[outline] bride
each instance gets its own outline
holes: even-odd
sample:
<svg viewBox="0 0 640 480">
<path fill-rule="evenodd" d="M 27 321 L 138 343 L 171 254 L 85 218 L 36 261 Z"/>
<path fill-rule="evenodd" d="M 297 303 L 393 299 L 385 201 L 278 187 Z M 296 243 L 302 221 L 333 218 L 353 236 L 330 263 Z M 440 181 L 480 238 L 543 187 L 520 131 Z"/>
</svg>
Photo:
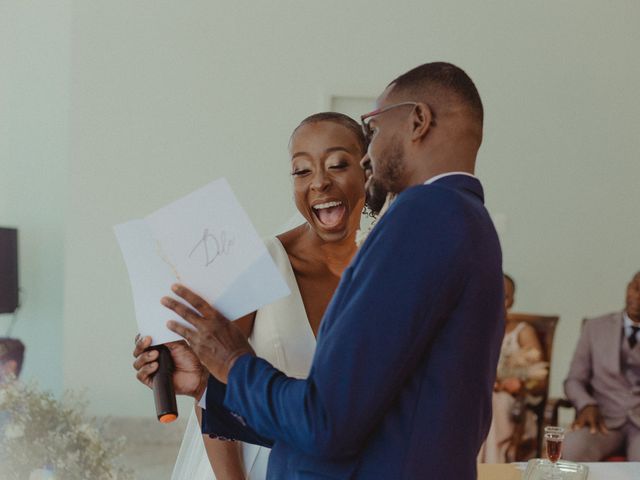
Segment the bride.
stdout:
<svg viewBox="0 0 640 480">
<path fill-rule="evenodd" d="M 315 348 L 316 336 L 324 313 L 341 277 L 356 251 L 355 239 L 365 201 L 365 175 L 359 163 L 366 152 L 366 140 L 358 124 L 346 115 L 329 112 L 316 114 L 304 119 L 292 134 L 289 146 L 295 205 L 305 219 L 305 223 L 266 242 L 268 249 L 291 291 L 291 295 L 236 321 L 250 341 L 257 355 L 265 359 L 289 376 L 303 378 L 308 375 Z M 265 479 L 269 448 L 239 442 L 214 439 L 200 433 L 199 412 L 197 408 L 191 416 L 172 476 L 173 480 L 208 480 Z"/>
</svg>

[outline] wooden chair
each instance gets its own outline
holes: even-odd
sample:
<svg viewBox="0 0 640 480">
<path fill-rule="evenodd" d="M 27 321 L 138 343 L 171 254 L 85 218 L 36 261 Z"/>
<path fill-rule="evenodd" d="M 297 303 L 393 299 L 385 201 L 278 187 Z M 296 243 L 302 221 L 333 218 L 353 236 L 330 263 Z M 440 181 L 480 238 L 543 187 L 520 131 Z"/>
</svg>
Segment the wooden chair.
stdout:
<svg viewBox="0 0 640 480">
<path fill-rule="evenodd" d="M 549 379 L 548 377 L 543 389 L 537 396 L 534 402 L 526 401 L 526 408 L 536 414 L 536 436 L 533 444 L 523 440 L 526 415 L 521 415 L 521 420 L 517 424 L 510 442 L 509 450 L 512 451 L 516 460 L 524 460 L 532 456 L 541 457 L 543 436 L 545 423 L 545 408 L 547 404 L 549 389 Z M 560 317 L 522 313 L 509 313 L 509 318 L 521 322 L 526 321 L 535 329 L 543 350 L 542 354 L 543 360 L 549 363 L 549 373 L 552 359 L 554 334 Z"/>
</svg>

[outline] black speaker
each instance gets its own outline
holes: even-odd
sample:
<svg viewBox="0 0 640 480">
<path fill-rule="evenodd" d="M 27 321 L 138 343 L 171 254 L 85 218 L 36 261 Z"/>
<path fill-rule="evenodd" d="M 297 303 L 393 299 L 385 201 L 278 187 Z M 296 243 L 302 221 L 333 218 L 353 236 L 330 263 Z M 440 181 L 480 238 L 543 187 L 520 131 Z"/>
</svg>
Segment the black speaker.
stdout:
<svg viewBox="0 0 640 480">
<path fill-rule="evenodd" d="M 19 303 L 18 292 L 18 256 L 17 233 L 17 229 L 6 228 L 0 227 L 0 313 L 9 313 L 14 312 L 17 308 Z"/>
</svg>

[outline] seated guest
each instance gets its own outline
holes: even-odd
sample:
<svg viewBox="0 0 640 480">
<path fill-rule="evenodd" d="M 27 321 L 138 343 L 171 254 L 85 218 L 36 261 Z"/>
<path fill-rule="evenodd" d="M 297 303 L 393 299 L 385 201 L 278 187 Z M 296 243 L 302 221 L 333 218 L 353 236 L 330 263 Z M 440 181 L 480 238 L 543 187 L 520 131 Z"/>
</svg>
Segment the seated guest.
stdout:
<svg viewBox="0 0 640 480">
<path fill-rule="evenodd" d="M 573 461 L 597 461 L 624 449 L 629 461 L 640 461 L 640 348 L 638 344 L 640 327 L 640 270 L 635 275 L 627 286 L 625 310 L 588 320 L 584 325 L 564 386 L 566 394 L 578 413 L 571 432 L 565 438 L 563 457 Z"/>
<path fill-rule="evenodd" d="M 515 283 L 511 276 L 504 274 L 505 307 L 505 333 L 502 344 L 492 402 L 493 414 L 490 430 L 486 440 L 480 450 L 478 461 L 482 463 L 502 463 L 515 460 L 511 442 L 515 432 L 517 421 L 524 424 L 523 439 L 536 437 L 535 415 L 524 407 L 527 394 L 534 394 L 545 386 L 547 375 L 547 364 L 542 361 L 542 348 L 534 328 L 526 322 L 520 322 L 509 317 L 508 312 L 514 304 Z"/>
<path fill-rule="evenodd" d="M 4 337 L 6 338 L 0 338 L 0 384 L 12 379 L 17 378 L 20 374 L 23 363 L 25 348 L 24 344 L 19 339 Z"/>
</svg>

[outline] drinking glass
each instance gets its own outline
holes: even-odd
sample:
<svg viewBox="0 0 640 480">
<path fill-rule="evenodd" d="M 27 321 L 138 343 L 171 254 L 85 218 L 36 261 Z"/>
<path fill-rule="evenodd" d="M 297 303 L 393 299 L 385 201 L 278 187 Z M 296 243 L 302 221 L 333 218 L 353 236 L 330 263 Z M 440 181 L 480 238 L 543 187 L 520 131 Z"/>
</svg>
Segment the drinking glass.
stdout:
<svg viewBox="0 0 640 480">
<path fill-rule="evenodd" d="M 564 438 L 564 428 L 560 427 L 549 426 L 544 429 L 544 436 L 546 443 L 546 450 L 548 458 L 552 464 L 551 474 L 546 477 L 549 479 L 557 480 L 561 479 L 561 472 L 557 465 L 557 461 L 561 458 L 562 449 L 562 445 Z"/>
</svg>

